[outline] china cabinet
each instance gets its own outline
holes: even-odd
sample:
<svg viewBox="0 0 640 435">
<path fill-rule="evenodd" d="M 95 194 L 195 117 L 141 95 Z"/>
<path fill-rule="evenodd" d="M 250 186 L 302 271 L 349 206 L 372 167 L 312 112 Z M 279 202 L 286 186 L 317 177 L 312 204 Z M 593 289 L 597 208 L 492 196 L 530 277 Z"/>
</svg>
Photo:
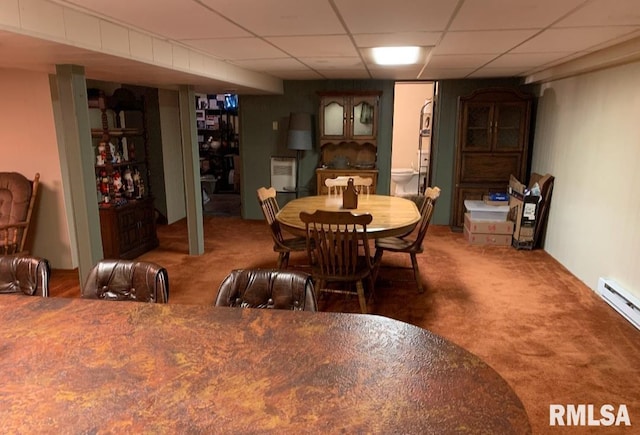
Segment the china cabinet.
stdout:
<svg viewBox="0 0 640 435">
<path fill-rule="evenodd" d="M 505 192 L 512 174 L 521 180 L 526 179 L 529 151 L 529 137 L 532 97 L 515 89 L 507 88 L 480 89 L 469 95 L 459 98 L 457 141 L 454 179 L 454 198 L 451 222 L 453 229 L 460 230 L 464 227 L 465 200 L 481 200 L 484 195 L 493 192 Z"/>
<path fill-rule="evenodd" d="M 377 177 L 376 163 L 377 157 L 377 141 L 380 91 L 337 91 L 333 92 L 319 92 L 320 103 L 318 120 L 319 124 L 319 143 L 321 150 L 321 167 L 316 171 L 317 179 L 317 194 L 326 193 L 324 179 L 334 177 L 338 175 L 357 175 L 374 178 L 373 192 L 375 192 Z"/>
<path fill-rule="evenodd" d="M 97 111 L 100 125 L 91 129 L 91 133 L 95 156 L 96 191 L 99 209 L 104 258 L 121 258 L 130 259 L 158 246 L 155 223 L 155 211 L 150 183 L 149 172 L 146 111 L 143 97 L 137 98 L 133 92 L 125 88 L 118 88 L 109 96 L 99 89 L 88 89 L 88 99 L 90 112 Z"/>
</svg>

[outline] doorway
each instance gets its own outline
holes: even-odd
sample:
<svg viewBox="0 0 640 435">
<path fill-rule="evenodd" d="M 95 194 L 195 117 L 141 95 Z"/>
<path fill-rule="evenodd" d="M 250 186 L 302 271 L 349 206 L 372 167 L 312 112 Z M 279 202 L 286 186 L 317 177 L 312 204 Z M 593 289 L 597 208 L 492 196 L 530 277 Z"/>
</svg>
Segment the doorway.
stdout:
<svg viewBox="0 0 640 435">
<path fill-rule="evenodd" d="M 220 216 L 241 216 L 240 171 L 238 97 L 234 94 L 196 94 L 196 111 L 197 133 L 199 148 L 203 215 Z"/>
</svg>

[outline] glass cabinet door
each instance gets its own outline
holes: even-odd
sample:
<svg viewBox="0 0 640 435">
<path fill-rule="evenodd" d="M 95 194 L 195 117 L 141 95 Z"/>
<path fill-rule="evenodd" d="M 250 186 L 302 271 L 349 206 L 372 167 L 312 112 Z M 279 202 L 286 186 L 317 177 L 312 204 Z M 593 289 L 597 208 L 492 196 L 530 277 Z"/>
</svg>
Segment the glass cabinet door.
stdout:
<svg viewBox="0 0 640 435">
<path fill-rule="evenodd" d="M 482 103 L 469 103 L 464 107 L 462 133 L 464 136 L 462 139 L 462 149 L 466 151 L 488 151 L 491 146 L 491 135 L 493 123 L 492 120 L 492 104 Z"/>
<path fill-rule="evenodd" d="M 345 130 L 346 110 L 344 101 L 340 99 L 332 99 L 334 100 L 327 101 L 322 110 L 323 123 L 322 124 L 323 131 L 321 132 L 323 137 L 329 137 L 333 136 L 338 137 L 345 137 Z"/>
<path fill-rule="evenodd" d="M 519 151 L 523 149 L 525 140 L 523 136 L 525 117 L 526 105 L 522 103 L 517 102 L 513 103 L 504 103 L 496 104 L 495 108 L 494 123 L 494 133 L 495 131 L 494 146 L 496 151 Z"/>
<path fill-rule="evenodd" d="M 377 120 L 375 119 L 376 113 L 376 107 L 377 101 L 375 97 L 354 97 L 353 103 L 351 109 L 350 119 L 351 123 L 351 136 L 354 138 L 373 138 Z"/>
</svg>

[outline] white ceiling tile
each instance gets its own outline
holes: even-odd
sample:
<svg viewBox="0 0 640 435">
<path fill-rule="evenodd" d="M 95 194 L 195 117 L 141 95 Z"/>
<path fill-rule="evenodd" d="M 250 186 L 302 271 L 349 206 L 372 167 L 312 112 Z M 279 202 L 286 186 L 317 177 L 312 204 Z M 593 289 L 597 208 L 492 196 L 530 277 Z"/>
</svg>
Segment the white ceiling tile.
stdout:
<svg viewBox="0 0 640 435">
<path fill-rule="evenodd" d="M 454 19 L 449 29 L 454 31 L 467 30 L 527 29 L 541 29 L 550 25 L 559 17 L 571 11 L 585 1 L 583 0 L 476 0 L 464 2 Z"/>
<path fill-rule="evenodd" d="M 227 38 L 223 39 L 209 39 L 187 40 L 183 41 L 185 44 L 212 54 L 219 58 L 231 60 L 242 59 L 279 58 L 286 57 L 285 53 L 266 42 L 257 38 Z"/>
<path fill-rule="evenodd" d="M 189 49 L 185 48 L 185 47 L 174 44 L 172 47 L 172 56 L 173 66 L 180 69 L 187 70 L 189 69 Z"/>
<path fill-rule="evenodd" d="M 522 75 L 526 72 L 526 68 L 508 67 L 503 68 L 483 68 L 470 74 L 468 77 L 471 78 L 487 78 L 510 77 L 514 77 Z"/>
<path fill-rule="evenodd" d="M 598 26 L 617 25 L 640 25 L 640 1 L 636 0 L 593 0 L 590 2 L 586 2 L 584 6 L 556 24 L 554 27 Z"/>
<path fill-rule="evenodd" d="M 363 68 L 364 65 L 362 61 L 359 57 L 316 57 L 312 58 L 308 57 L 300 57 L 299 60 L 303 63 L 315 69 L 346 69 L 353 68 L 358 69 Z"/>
<path fill-rule="evenodd" d="M 19 7 L 18 0 L 1 0 L 2 6 L 0 9 L 0 24 L 17 28 L 20 27 L 20 20 Z"/>
<path fill-rule="evenodd" d="M 592 27 L 553 29 L 546 30 L 513 50 L 514 53 L 528 53 L 555 52 L 582 51 L 592 46 L 600 44 L 606 41 L 634 31 L 638 29 L 634 27 L 621 26 L 619 27 Z"/>
<path fill-rule="evenodd" d="M 154 38 L 152 39 L 153 51 L 153 60 L 158 63 L 170 66 L 173 62 L 172 61 L 172 44 L 160 39 Z"/>
<path fill-rule="evenodd" d="M 140 29 L 173 39 L 225 37 L 233 37 L 250 36 L 247 32 L 195 1 L 175 0 L 148 1 L 134 0 L 70 0 L 75 4 L 96 11 L 121 23 L 131 25 Z"/>
<path fill-rule="evenodd" d="M 337 36 L 312 36 L 290 37 L 270 37 L 266 39 L 287 53 L 295 57 L 328 57 L 357 56 L 357 52 L 350 39 L 346 36 Z"/>
<path fill-rule="evenodd" d="M 363 68 L 358 70 L 349 69 L 343 70 L 338 69 L 334 70 L 318 70 L 318 73 L 327 79 L 370 79 L 371 77 L 369 73 Z"/>
<path fill-rule="evenodd" d="M 204 4 L 210 7 L 241 26 L 261 36 L 317 35 L 344 34 L 345 31 L 328 1 L 308 0 L 235 0 L 231 1 L 209 0 L 203 0 Z"/>
<path fill-rule="evenodd" d="M 431 68 L 427 67 L 422 73 L 419 78 L 423 80 L 453 79 L 459 79 L 464 78 L 475 70 L 471 68 Z"/>
<path fill-rule="evenodd" d="M 371 33 L 372 31 L 381 33 L 427 31 L 444 31 L 459 0 L 409 0 L 375 1 L 375 13 L 372 8 L 372 0 L 334 0 L 338 10 L 343 18 L 349 31 L 354 34 Z"/>
<path fill-rule="evenodd" d="M 21 27 L 39 34 L 44 34 L 53 36 L 57 38 L 65 38 L 65 33 L 63 8 L 59 5 L 48 2 L 44 0 L 21 0 L 19 4 L 20 6 L 20 17 Z"/>
<path fill-rule="evenodd" d="M 92 47 L 97 49 L 101 49 L 100 19 L 90 15 L 68 8 L 64 8 L 64 19 L 67 39 L 80 45 L 86 47 Z"/>
<path fill-rule="evenodd" d="M 554 52 L 550 53 L 508 53 L 501 56 L 486 65 L 489 68 L 503 68 L 507 67 L 524 68 L 530 68 L 551 63 L 571 55 L 571 52 Z"/>
<path fill-rule="evenodd" d="M 312 70 L 291 70 L 293 71 L 285 70 L 279 70 L 274 70 L 264 71 L 270 74 L 285 80 L 314 80 L 323 79 L 324 77 Z"/>
<path fill-rule="evenodd" d="M 408 80 L 416 80 L 423 66 L 418 65 L 413 65 L 391 68 L 393 67 L 384 67 L 377 65 L 373 65 L 368 67 L 373 79 L 379 79 Z"/>
<path fill-rule="evenodd" d="M 494 54 L 486 54 L 482 55 L 433 55 L 428 63 L 428 68 L 477 68 L 489 62 L 497 56 Z"/>
<path fill-rule="evenodd" d="M 204 56 L 200 53 L 196 52 L 192 50 L 189 50 L 189 69 L 194 71 L 203 72 L 205 71 L 204 66 Z"/>
<path fill-rule="evenodd" d="M 292 58 L 283 58 L 279 59 L 263 59 L 241 60 L 232 61 L 233 64 L 241 67 L 253 70 L 263 70 L 267 71 L 276 70 L 283 70 L 287 71 L 300 70 L 304 70 L 308 69 L 306 66 L 297 60 Z"/>
<path fill-rule="evenodd" d="M 136 58 L 152 61 L 153 59 L 153 46 L 152 39 L 149 35 L 134 31 L 130 29 L 129 34 L 131 55 Z"/>
<path fill-rule="evenodd" d="M 100 23 L 100 30 L 102 42 L 102 48 L 108 52 L 117 53 L 128 55 L 130 54 L 130 47 L 129 42 L 128 29 L 122 26 L 114 24 L 110 22 L 102 20 Z"/>
<path fill-rule="evenodd" d="M 498 54 L 507 51 L 533 36 L 537 32 L 534 30 L 505 30 L 503 31 L 484 31 L 462 32 L 448 32 L 440 43 L 434 50 L 434 55 L 453 54 Z"/>
<path fill-rule="evenodd" d="M 353 35 L 357 47 L 395 46 L 432 46 L 436 44 L 442 36 L 442 32 L 401 32 L 399 33 L 377 33 L 357 34 Z"/>
</svg>

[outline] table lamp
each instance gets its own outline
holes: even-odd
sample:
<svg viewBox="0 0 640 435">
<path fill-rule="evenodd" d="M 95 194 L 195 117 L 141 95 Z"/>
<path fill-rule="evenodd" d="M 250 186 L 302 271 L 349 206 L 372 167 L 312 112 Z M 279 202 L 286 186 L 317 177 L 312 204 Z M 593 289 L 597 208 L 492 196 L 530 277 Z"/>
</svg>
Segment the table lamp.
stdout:
<svg viewBox="0 0 640 435">
<path fill-rule="evenodd" d="M 312 123 L 311 114 L 307 113 L 291 113 L 289 119 L 287 142 L 287 149 L 296 150 L 296 196 L 298 196 L 299 186 L 299 171 L 301 155 L 302 151 L 312 149 Z"/>
</svg>

